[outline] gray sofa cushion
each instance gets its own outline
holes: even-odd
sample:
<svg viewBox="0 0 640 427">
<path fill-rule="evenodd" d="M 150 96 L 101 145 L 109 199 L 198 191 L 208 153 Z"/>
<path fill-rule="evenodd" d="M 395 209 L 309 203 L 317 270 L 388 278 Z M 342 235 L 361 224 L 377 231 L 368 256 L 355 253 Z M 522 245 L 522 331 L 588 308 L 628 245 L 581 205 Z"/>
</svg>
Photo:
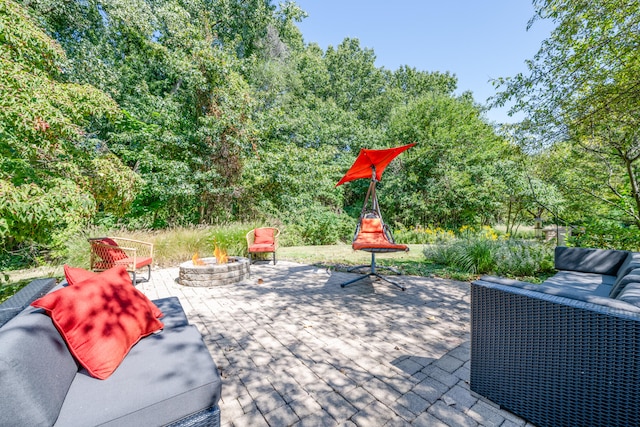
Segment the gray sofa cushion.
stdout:
<svg viewBox="0 0 640 427">
<path fill-rule="evenodd" d="M 27 308 L 24 312 L 6 323 L 0 330 L 0 389 L 2 393 L 0 400 L 0 426 L 51 426 L 55 422 L 68 390 L 77 372 L 78 366 L 69 352 L 65 343 L 49 317 L 43 314 L 39 309 Z"/>
<path fill-rule="evenodd" d="M 596 291 L 606 287 L 606 294 L 602 294 L 602 296 L 608 296 L 612 285 L 616 280 L 616 276 L 613 276 L 601 274 L 588 273 L 573 271 L 558 271 L 555 275 L 545 280 L 542 284 L 550 286 L 575 287 L 575 288 Z"/>
<path fill-rule="evenodd" d="M 163 312 L 163 317 L 160 318 L 164 325 L 164 329 L 168 330 L 182 327 L 188 325 L 188 320 L 179 300 L 177 297 L 168 297 L 151 301 Z"/>
<path fill-rule="evenodd" d="M 619 299 L 615 299 L 608 297 L 612 285 L 604 283 L 587 285 L 569 285 L 565 286 L 561 284 L 536 284 L 495 276 L 482 276 L 478 282 L 487 282 L 526 290 L 559 297 L 569 298 L 574 300 L 586 302 L 635 313 L 640 313 L 640 305 L 636 305 Z"/>
<path fill-rule="evenodd" d="M 627 251 L 612 250 L 594 249 L 589 248 L 561 247 L 559 246 L 555 248 L 555 268 L 558 270 L 566 270 L 609 275 L 616 275 L 620 267 L 626 260 L 628 253 Z"/>
<path fill-rule="evenodd" d="M 617 298 L 619 294 L 623 291 L 628 284 L 635 282 L 640 282 L 640 268 L 636 268 L 628 272 L 627 274 L 619 276 L 616 280 L 612 288 L 611 292 L 609 296 L 612 298 Z"/>
<path fill-rule="evenodd" d="M 98 380 L 89 376 L 85 370 L 78 372 L 68 393 L 55 426 L 77 426 L 82 427 L 92 425 L 123 426 L 162 425 L 169 421 L 181 418 L 216 404 L 220 398 L 221 380 L 216 367 L 196 327 L 190 326 L 168 330 L 146 337 L 136 344 L 113 374 L 105 380 Z"/>
<path fill-rule="evenodd" d="M 634 305 L 640 307 L 640 281 L 636 282 L 632 282 L 627 284 L 623 290 L 619 295 L 617 299 Z"/>
<path fill-rule="evenodd" d="M 617 274 L 618 278 L 620 278 L 628 274 L 632 270 L 640 268 L 640 253 L 636 252 L 629 252 L 624 261 L 618 270 Z"/>
<path fill-rule="evenodd" d="M 623 263 L 620 267 L 617 274 L 617 279 L 613 286 L 612 293 L 611 291 L 610 297 L 615 298 L 618 296 L 626 284 L 622 282 L 625 281 L 628 283 L 628 281 L 625 277 L 635 270 L 640 268 L 640 253 L 636 252 L 629 252 Z"/>
<path fill-rule="evenodd" d="M 615 276 L 567 271 L 560 271 L 539 285 L 527 282 L 495 276 L 483 276 L 479 280 L 540 292 L 550 293 L 555 295 L 564 290 L 573 295 L 581 294 L 608 297 L 610 293 L 612 284 L 615 279 Z"/>
</svg>

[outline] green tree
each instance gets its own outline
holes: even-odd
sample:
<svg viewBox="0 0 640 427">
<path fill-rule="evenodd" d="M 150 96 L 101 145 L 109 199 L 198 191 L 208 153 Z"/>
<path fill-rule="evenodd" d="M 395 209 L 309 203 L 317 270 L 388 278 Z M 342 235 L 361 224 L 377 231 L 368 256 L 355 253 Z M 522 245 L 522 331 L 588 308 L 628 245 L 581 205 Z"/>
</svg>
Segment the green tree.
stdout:
<svg viewBox="0 0 640 427">
<path fill-rule="evenodd" d="M 596 204 L 605 204 L 625 217 L 627 221 L 640 227 L 640 187 L 638 181 L 640 110 L 640 51 L 637 47 L 640 42 L 640 3 L 620 0 L 577 1 L 559 0 L 535 0 L 536 15 L 531 23 L 538 19 L 550 19 L 557 25 L 549 39 L 545 40 L 537 54 L 527 64 L 530 71 L 508 79 L 500 79 L 496 83 L 502 90 L 495 101 L 498 106 L 515 99 L 514 111 L 523 111 L 529 115 L 521 127 L 521 135 L 536 136 L 533 140 L 544 146 L 560 141 L 568 141 L 572 150 L 578 153 L 574 167 L 580 169 L 584 184 L 580 186 L 579 196 L 589 195 Z"/>
<path fill-rule="evenodd" d="M 137 226 L 161 227 L 171 223 L 215 222 L 229 219 L 233 214 L 242 168 L 242 158 L 253 137 L 250 111 L 252 102 L 245 79 L 240 72 L 243 66 L 237 55 L 247 56 L 256 50 L 271 18 L 272 8 L 266 1 L 179 2 L 172 0 L 152 2 L 91 1 L 60 5 L 57 0 L 41 0 L 31 5 L 70 55 L 70 79 L 92 83 L 107 90 L 127 113 L 123 121 L 103 129 L 109 136 L 108 149 L 115 153 L 144 178 L 145 185 L 135 202 L 130 219 Z"/>
<path fill-rule="evenodd" d="M 45 34 L 23 7 L 11 0 L 1 0 L 0 5 L 0 241 L 4 249 L 11 250 L 22 244 L 54 245 L 63 243 L 65 236 L 87 222 L 91 218 L 97 203 L 120 212 L 128 206 L 137 190 L 138 178 L 116 158 L 102 150 L 103 143 L 96 126 L 104 116 L 116 120 L 120 112 L 115 102 L 106 94 L 91 86 L 64 82 L 65 54 L 58 44 Z M 114 207 L 113 196 L 120 197 L 121 204 Z M 115 193 L 109 186 L 116 183 L 120 185 Z"/>
<path fill-rule="evenodd" d="M 495 189 L 492 174 L 486 172 L 495 162 L 508 155 L 508 147 L 505 142 L 496 136 L 492 128 L 481 118 L 481 111 L 467 95 L 457 98 L 442 94 L 434 93 L 416 99 L 394 110 L 386 140 L 406 143 L 417 142 L 417 146 L 411 149 L 397 164 L 403 173 L 389 174 L 384 185 L 385 190 L 380 192 L 387 206 L 387 217 L 405 225 L 431 225 L 457 228 L 461 226 L 482 222 L 495 217 L 497 213 Z"/>
<path fill-rule="evenodd" d="M 325 61 L 329 76 L 329 84 L 326 88 L 326 96 L 334 100 L 339 107 L 345 110 L 359 113 L 367 111 L 363 107 L 366 102 L 374 99 L 381 94 L 385 86 L 384 76 L 380 69 L 375 67 L 375 54 L 373 50 L 368 48 L 362 49 L 358 39 L 347 38 L 335 49 L 330 45 L 325 54 Z"/>
</svg>

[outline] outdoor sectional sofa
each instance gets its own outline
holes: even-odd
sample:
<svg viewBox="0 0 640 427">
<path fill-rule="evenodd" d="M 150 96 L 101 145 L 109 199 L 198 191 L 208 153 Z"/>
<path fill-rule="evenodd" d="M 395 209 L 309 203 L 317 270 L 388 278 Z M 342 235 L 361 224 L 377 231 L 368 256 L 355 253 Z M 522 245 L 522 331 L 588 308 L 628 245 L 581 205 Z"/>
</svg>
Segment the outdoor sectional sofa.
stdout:
<svg viewBox="0 0 640 427">
<path fill-rule="evenodd" d="M 153 300 L 153 308 L 161 310 L 162 316 L 151 321 L 162 321 L 163 328 L 142 338 L 133 345 L 116 369 L 105 379 L 94 378 L 75 358 L 51 318 L 43 309 L 30 306 L 34 299 L 36 304 L 61 289 L 81 287 L 82 283 L 67 286 L 66 281 L 57 286 L 55 279 L 37 279 L 0 306 L 0 426 L 161 426 L 220 426 L 220 411 L 218 406 L 221 390 L 221 380 L 216 366 L 197 328 L 189 323 L 178 299 L 174 297 Z M 131 289 L 125 288 L 127 292 L 136 291 L 123 268 L 125 279 Z M 103 330 L 106 339 L 114 324 Z M 121 314 L 118 321 L 124 323 L 125 314 Z"/>
<path fill-rule="evenodd" d="M 471 338 L 470 389 L 476 393 L 538 426 L 640 426 L 640 253 L 614 250 L 556 247 L 555 255 L 556 274 L 540 285 L 487 275 L 471 283 Z"/>
</svg>

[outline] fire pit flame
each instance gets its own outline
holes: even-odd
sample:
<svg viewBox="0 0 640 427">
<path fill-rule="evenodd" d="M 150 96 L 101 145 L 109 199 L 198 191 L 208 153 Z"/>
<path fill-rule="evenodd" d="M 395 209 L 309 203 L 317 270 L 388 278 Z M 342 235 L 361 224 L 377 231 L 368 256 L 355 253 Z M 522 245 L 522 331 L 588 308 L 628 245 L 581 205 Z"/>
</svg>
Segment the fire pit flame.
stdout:
<svg viewBox="0 0 640 427">
<path fill-rule="evenodd" d="M 228 262 L 228 258 L 226 250 L 222 249 L 216 244 L 214 250 L 214 255 L 218 264 L 225 264 Z"/>
<path fill-rule="evenodd" d="M 201 259 L 200 258 L 197 252 L 193 255 L 192 260 L 192 262 L 194 266 L 203 266 L 207 264 Z"/>
</svg>

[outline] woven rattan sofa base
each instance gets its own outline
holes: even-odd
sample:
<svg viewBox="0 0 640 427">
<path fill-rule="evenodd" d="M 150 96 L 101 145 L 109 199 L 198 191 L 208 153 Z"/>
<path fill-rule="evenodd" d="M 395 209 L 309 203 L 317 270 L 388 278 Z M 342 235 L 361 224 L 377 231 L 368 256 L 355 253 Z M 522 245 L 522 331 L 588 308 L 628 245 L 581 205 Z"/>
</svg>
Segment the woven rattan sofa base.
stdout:
<svg viewBox="0 0 640 427">
<path fill-rule="evenodd" d="M 470 389 L 539 427 L 586 426 L 640 426 L 640 314 L 591 303 L 479 280 L 471 284 L 471 338 Z"/>
<path fill-rule="evenodd" d="M 169 425 L 166 427 L 220 427 L 220 410 L 218 405 L 199 412 Z"/>
</svg>

